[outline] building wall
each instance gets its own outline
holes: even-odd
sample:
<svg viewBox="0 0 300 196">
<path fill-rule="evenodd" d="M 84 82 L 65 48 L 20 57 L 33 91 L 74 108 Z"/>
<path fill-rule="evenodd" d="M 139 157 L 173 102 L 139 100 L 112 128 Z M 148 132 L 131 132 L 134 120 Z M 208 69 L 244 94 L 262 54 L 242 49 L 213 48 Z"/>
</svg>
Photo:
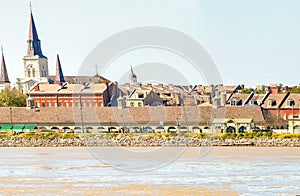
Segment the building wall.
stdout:
<svg viewBox="0 0 300 196">
<path fill-rule="evenodd" d="M 34 95 L 36 94 L 31 94 L 31 95 L 34 99 L 34 105 L 38 107 L 80 107 L 80 97 L 79 95 L 65 94 L 58 95 L 52 94 L 53 95 L 46 94 L 42 94 Z M 103 94 L 96 94 L 88 95 L 86 94 L 81 96 L 81 102 L 83 107 L 102 107 L 105 105 L 103 97 Z"/>
<path fill-rule="evenodd" d="M 144 105 L 152 105 L 154 103 L 161 103 L 162 105 L 162 99 L 157 94 L 152 91 L 146 96 L 146 98 L 144 100 Z"/>
<path fill-rule="evenodd" d="M 277 115 L 280 118 L 286 120 L 288 120 L 289 116 L 290 116 L 294 113 L 294 115 L 299 115 L 300 113 L 300 112 L 299 108 L 294 108 L 294 111 L 291 109 L 265 109 L 267 110 L 273 114 Z"/>
<path fill-rule="evenodd" d="M 48 77 L 48 59 L 46 58 L 40 58 L 36 56 L 30 57 L 26 56 L 23 58 L 24 64 L 24 74 L 25 78 L 35 78 Z"/>
</svg>

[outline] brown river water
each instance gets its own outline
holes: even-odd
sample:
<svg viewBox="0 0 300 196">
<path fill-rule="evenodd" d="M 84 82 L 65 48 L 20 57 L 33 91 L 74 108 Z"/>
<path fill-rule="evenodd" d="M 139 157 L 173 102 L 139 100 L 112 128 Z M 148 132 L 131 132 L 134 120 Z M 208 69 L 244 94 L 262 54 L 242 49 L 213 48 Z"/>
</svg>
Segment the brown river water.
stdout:
<svg viewBox="0 0 300 196">
<path fill-rule="evenodd" d="M 33 148 L 0 148 L 0 189 L 1 195 L 127 195 L 295 195 L 300 194 L 300 148 L 286 148 L 274 147 L 270 148 L 250 147 L 219 147 L 207 148 L 161 147 L 148 147 L 144 148 L 136 147 L 129 148 L 109 147 L 96 148 L 74 147 Z"/>
</svg>

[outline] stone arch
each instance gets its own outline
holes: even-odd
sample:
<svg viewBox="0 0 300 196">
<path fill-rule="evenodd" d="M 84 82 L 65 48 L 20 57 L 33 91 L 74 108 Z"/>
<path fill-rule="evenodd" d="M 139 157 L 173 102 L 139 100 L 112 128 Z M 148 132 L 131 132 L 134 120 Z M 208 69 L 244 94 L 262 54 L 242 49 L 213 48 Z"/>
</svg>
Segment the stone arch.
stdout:
<svg viewBox="0 0 300 196">
<path fill-rule="evenodd" d="M 235 133 L 236 131 L 236 129 L 234 127 L 230 126 L 228 128 L 227 126 L 226 132 L 231 133 Z"/>
<path fill-rule="evenodd" d="M 161 132 L 165 132 L 165 130 L 163 126 L 160 126 L 156 127 L 156 132 L 161 133 Z"/>
<path fill-rule="evenodd" d="M 193 132 L 198 132 L 199 130 L 199 133 L 202 133 L 202 129 L 201 128 L 197 126 L 193 126 L 192 128 Z"/>
<path fill-rule="evenodd" d="M 167 132 L 176 132 L 177 130 L 174 126 L 170 126 L 169 128 L 168 126 Z"/>
<path fill-rule="evenodd" d="M 240 133 L 244 133 L 246 129 L 246 127 L 245 126 L 241 126 L 240 128 L 239 126 L 238 132 Z"/>
</svg>

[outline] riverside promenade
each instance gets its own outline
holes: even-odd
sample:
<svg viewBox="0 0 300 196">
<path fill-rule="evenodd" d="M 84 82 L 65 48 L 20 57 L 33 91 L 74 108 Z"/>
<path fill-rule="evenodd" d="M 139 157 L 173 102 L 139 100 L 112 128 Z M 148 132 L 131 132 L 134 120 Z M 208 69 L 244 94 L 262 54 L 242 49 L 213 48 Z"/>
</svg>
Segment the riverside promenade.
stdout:
<svg viewBox="0 0 300 196">
<path fill-rule="evenodd" d="M 229 134 L 218 135 L 220 136 L 209 137 L 198 135 L 183 136 L 181 135 L 174 136 L 167 134 L 158 134 L 136 135 L 119 134 L 101 135 L 92 135 L 60 134 L 56 134 L 52 135 L 10 136 L 0 138 L 0 147 L 82 147 L 86 146 L 97 147 L 166 147 L 190 147 L 213 146 L 242 146 L 265 147 L 300 147 L 300 135 L 286 135 L 282 139 L 280 134 L 278 137 L 268 138 L 259 137 L 255 138 L 226 138 Z"/>
</svg>

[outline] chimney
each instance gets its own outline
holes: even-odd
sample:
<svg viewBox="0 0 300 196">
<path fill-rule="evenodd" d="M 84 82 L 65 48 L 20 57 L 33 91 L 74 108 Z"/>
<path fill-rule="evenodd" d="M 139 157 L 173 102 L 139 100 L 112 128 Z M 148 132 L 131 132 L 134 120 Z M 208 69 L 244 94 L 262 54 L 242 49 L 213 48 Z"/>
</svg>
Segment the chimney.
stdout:
<svg viewBox="0 0 300 196">
<path fill-rule="evenodd" d="M 215 109 L 220 107 L 221 105 L 221 98 L 218 96 L 217 96 L 213 98 L 212 101 L 212 107 Z"/>
<path fill-rule="evenodd" d="M 173 90 L 173 86 L 174 88 L 173 84 L 168 84 L 168 88 L 172 90 Z"/>
<path fill-rule="evenodd" d="M 163 88 L 163 84 L 158 84 L 158 88 Z"/>
<path fill-rule="evenodd" d="M 226 103 L 227 97 L 226 93 L 223 92 L 221 95 L 221 104 L 222 106 L 226 106 Z"/>
<path fill-rule="evenodd" d="M 148 88 L 152 88 L 152 84 L 150 83 L 148 83 L 147 86 Z"/>
<path fill-rule="evenodd" d="M 37 86 L 34 86 L 34 91 L 39 91 L 39 85 L 35 85 Z"/>
<path fill-rule="evenodd" d="M 140 84 L 139 82 L 137 85 L 136 83 L 136 88 L 141 88 L 142 86 L 141 82 Z"/>
</svg>

